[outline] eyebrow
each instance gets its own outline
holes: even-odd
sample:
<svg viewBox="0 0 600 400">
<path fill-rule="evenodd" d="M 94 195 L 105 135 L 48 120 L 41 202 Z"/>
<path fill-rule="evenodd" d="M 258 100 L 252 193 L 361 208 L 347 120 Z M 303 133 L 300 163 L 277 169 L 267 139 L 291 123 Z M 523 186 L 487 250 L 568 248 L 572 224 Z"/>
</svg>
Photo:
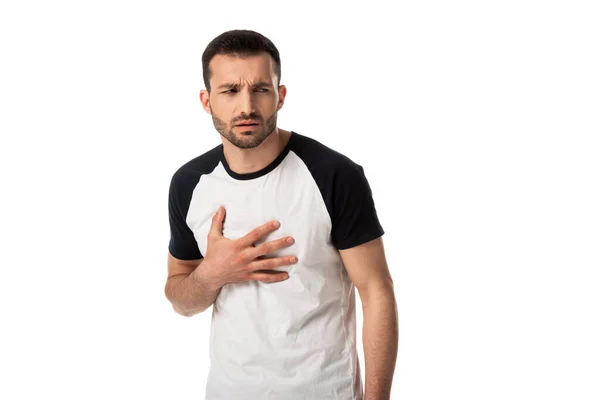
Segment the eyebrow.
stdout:
<svg viewBox="0 0 600 400">
<path fill-rule="evenodd" d="M 218 90 L 222 89 L 233 88 L 238 88 L 240 85 L 237 83 L 226 83 L 221 85 L 217 88 Z M 271 84 L 267 82 L 263 81 L 260 81 L 253 84 L 252 85 L 253 88 L 267 86 L 271 86 Z"/>
</svg>

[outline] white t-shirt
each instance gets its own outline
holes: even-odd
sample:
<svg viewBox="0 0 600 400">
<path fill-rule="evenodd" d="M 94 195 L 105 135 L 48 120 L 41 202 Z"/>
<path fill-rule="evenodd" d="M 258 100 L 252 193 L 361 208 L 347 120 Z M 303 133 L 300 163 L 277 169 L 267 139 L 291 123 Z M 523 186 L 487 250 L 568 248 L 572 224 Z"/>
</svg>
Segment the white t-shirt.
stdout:
<svg viewBox="0 0 600 400">
<path fill-rule="evenodd" d="M 371 190 L 362 167 L 350 159 L 315 140 L 292 131 L 288 144 L 271 164 L 257 172 L 240 174 L 231 171 L 224 157 L 222 144 L 191 160 L 177 170 L 171 180 L 168 205 L 171 236 L 168 249 L 174 257 L 185 260 L 202 258 L 205 253 L 211 220 L 221 204 L 227 209 L 222 233 L 229 239 L 236 239 L 268 221 L 277 219 L 281 226 L 255 244 L 293 235 L 295 244 L 266 255 L 272 257 L 297 255 L 298 263 L 277 268 L 290 274 L 287 280 L 274 283 L 251 281 L 224 285 L 213 305 L 210 342 L 210 370 L 206 384 L 206 400 L 310 399 L 315 400 L 335 399 L 360 400 L 364 396 L 356 347 L 355 291 L 338 251 L 356 246 L 379 237 L 384 233 L 377 216 Z"/>
</svg>

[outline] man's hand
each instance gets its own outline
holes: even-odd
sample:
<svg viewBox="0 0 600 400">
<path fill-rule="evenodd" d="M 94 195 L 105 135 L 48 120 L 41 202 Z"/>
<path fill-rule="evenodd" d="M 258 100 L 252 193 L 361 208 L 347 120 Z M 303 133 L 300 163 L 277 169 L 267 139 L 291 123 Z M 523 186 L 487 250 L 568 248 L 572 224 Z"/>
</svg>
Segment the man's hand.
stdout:
<svg viewBox="0 0 600 400">
<path fill-rule="evenodd" d="M 276 230 L 279 226 L 278 221 L 271 221 L 254 229 L 242 237 L 234 240 L 223 237 L 223 221 L 225 217 L 225 209 L 221 206 L 218 211 L 213 217 L 211 227 L 208 235 L 207 248 L 202 268 L 197 268 L 194 272 L 202 270 L 204 275 L 218 288 L 228 283 L 241 282 L 252 280 L 267 282 L 278 282 L 288 278 L 287 272 L 273 271 L 276 267 L 297 263 L 297 257 L 289 256 L 274 258 L 263 258 L 264 255 L 293 244 L 295 240 L 291 237 L 286 237 L 261 244 L 255 247 L 254 243 L 264 236 Z"/>
</svg>

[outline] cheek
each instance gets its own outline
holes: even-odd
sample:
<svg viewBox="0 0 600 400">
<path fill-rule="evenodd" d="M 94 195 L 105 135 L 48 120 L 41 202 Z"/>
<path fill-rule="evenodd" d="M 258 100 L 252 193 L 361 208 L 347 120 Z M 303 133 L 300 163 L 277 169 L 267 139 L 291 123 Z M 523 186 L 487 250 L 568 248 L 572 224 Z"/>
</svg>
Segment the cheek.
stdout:
<svg viewBox="0 0 600 400">
<path fill-rule="evenodd" d="M 260 106 L 261 112 L 264 114 L 270 114 L 274 111 L 275 111 L 278 105 L 278 99 L 275 97 L 267 97 L 269 98 L 264 98 L 259 101 L 258 103 Z"/>
<path fill-rule="evenodd" d="M 230 109 L 232 108 L 222 103 L 216 104 L 213 102 L 211 105 L 211 112 L 212 116 L 217 118 L 222 121 L 228 124 L 229 124 L 232 119 Z"/>
</svg>

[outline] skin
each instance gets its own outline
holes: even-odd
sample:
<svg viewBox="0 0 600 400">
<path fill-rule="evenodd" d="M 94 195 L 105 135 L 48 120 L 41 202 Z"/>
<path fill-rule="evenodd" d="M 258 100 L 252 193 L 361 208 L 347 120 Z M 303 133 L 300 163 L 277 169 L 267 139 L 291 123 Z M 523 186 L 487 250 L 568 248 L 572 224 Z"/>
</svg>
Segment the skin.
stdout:
<svg viewBox="0 0 600 400">
<path fill-rule="evenodd" d="M 360 296 L 363 310 L 363 344 L 365 364 L 365 381 L 364 400 L 389 400 L 391 395 L 391 389 L 397 356 L 398 346 L 398 318 L 393 281 L 387 264 L 382 236 L 371 241 L 355 247 L 339 251 L 344 265 Z"/>
<path fill-rule="evenodd" d="M 278 282 L 288 278 L 288 273 L 280 271 L 273 271 L 277 267 L 296 263 L 298 258 L 289 256 L 270 258 L 263 258 L 265 254 L 290 246 L 294 243 L 293 237 L 285 237 L 253 246 L 260 238 L 279 228 L 277 221 L 271 221 L 252 230 L 244 236 L 234 240 L 229 239 L 223 236 L 223 222 L 225 218 L 225 207 L 220 207 L 217 213 L 213 216 L 209 233 L 207 239 L 207 250 L 204 258 L 197 260 L 186 261 L 177 259 L 169 253 L 168 258 L 168 278 L 165 287 L 165 294 L 172 304 L 176 312 L 185 316 L 191 316 L 204 311 L 212 305 L 221 289 L 225 284 L 253 280 L 261 281 L 267 283 Z"/>
</svg>

